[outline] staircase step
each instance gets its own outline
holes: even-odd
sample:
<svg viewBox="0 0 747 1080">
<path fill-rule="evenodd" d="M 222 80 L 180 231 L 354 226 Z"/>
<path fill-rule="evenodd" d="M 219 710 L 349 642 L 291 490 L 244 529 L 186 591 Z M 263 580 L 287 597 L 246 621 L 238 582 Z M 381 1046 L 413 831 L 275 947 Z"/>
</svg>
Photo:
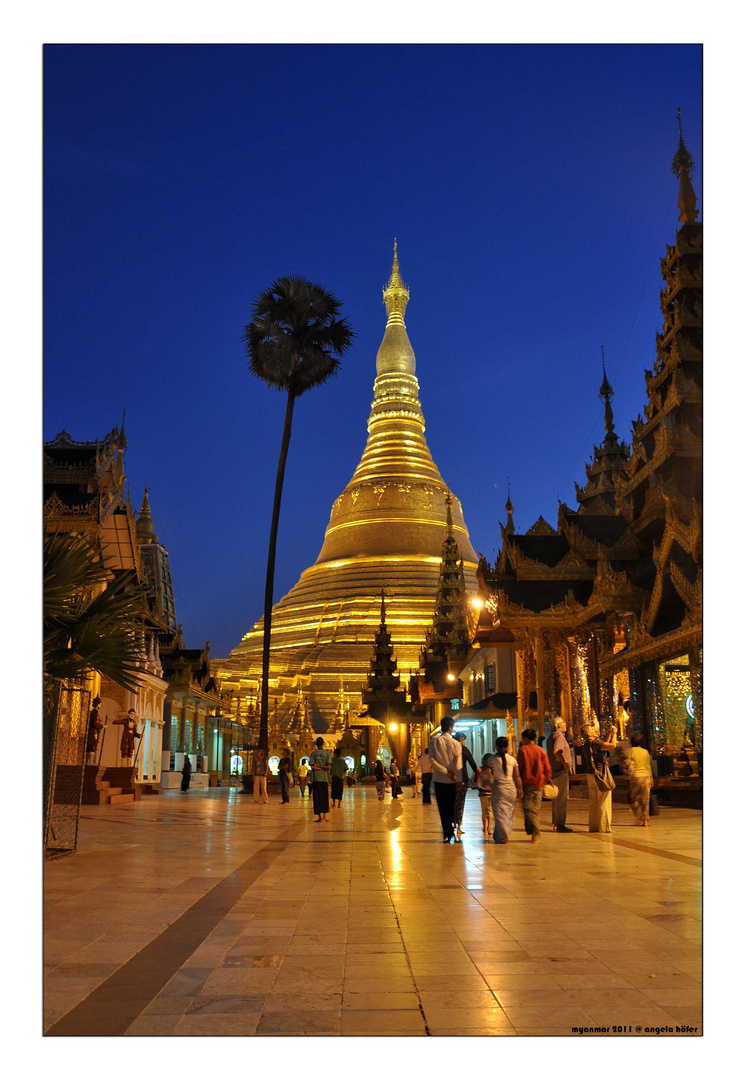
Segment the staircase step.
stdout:
<svg viewBox="0 0 747 1080">
<path fill-rule="evenodd" d="M 111 805 L 119 804 L 129 802 L 135 802 L 135 797 L 133 792 L 128 794 L 121 794 L 111 795 L 109 801 Z"/>
</svg>

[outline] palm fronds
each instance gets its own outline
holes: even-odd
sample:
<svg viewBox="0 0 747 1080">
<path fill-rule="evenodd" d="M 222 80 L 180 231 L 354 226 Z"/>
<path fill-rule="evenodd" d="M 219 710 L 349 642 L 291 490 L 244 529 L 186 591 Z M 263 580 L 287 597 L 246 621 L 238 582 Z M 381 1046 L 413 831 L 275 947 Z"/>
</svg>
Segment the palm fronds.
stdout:
<svg viewBox="0 0 747 1080">
<path fill-rule="evenodd" d="M 83 678 L 93 670 L 129 691 L 138 688 L 137 663 L 140 657 L 139 635 L 143 628 L 145 587 L 139 584 L 135 571 L 126 571 L 113 575 L 104 566 L 89 543 L 82 537 L 64 533 L 54 533 L 44 538 L 44 672 L 47 677 L 62 679 Z"/>
<path fill-rule="evenodd" d="M 286 391 L 296 397 L 325 382 L 339 369 L 339 359 L 351 345 L 354 334 L 347 320 L 338 318 L 342 304 L 329 291 L 298 276 L 280 277 L 256 298 L 252 311 L 252 322 L 246 327 L 243 335 L 250 361 L 250 370 L 273 388 Z"/>
</svg>

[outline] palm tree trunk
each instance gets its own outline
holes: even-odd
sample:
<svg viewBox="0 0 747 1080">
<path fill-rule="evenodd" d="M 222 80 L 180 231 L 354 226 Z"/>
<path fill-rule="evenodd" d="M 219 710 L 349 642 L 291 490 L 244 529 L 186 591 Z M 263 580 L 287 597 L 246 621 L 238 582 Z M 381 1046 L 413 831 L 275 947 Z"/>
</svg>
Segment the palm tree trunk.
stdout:
<svg viewBox="0 0 747 1080">
<path fill-rule="evenodd" d="M 268 748 L 269 666 L 275 562 L 280 509 L 286 462 L 291 434 L 292 419 L 295 400 L 294 394 L 289 393 L 278 465 L 268 552 L 263 625 L 262 680 L 260 716 L 259 746 L 267 752 Z"/>
</svg>

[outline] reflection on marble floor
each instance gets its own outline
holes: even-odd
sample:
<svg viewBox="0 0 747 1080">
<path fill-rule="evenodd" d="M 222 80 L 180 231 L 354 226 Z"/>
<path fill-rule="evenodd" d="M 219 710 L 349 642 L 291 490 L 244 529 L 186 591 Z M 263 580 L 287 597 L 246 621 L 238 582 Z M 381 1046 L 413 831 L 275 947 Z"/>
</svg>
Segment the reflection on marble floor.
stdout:
<svg viewBox="0 0 747 1080">
<path fill-rule="evenodd" d="M 634 827 L 627 807 L 615 805 L 612 838 L 588 835 L 584 799 L 571 799 L 568 823 L 578 831 L 564 836 L 552 833 L 545 803 L 541 844 L 529 844 L 518 815 L 507 847 L 484 843 L 476 792 L 468 795 L 462 845 L 441 845 L 437 808 L 408 797 L 381 805 L 371 787 L 346 790 L 342 808 L 317 825 L 307 802 L 257 804 L 228 789 L 168 793 L 117 807 L 83 807 L 78 853 L 45 864 L 44 1027 L 50 1034 L 224 1035 L 570 1035 L 573 1027 L 678 1028 L 701 1028 L 701 813 L 683 809 L 663 809 L 647 831 Z"/>
</svg>

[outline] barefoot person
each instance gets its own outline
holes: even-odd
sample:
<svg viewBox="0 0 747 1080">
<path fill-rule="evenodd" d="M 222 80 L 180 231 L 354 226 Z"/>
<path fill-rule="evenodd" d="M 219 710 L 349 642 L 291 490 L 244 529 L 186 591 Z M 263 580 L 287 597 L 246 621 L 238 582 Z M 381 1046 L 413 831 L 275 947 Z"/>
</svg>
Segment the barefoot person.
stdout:
<svg viewBox="0 0 747 1080">
<path fill-rule="evenodd" d="M 542 789 L 551 777 L 551 767 L 546 752 L 535 744 L 536 732 L 532 729 L 526 729 L 521 735 L 521 743 L 518 755 L 518 765 L 524 791 L 523 802 L 525 831 L 531 838 L 532 843 L 539 842 L 541 837 L 540 828 L 540 813 L 542 798 Z"/>
<path fill-rule="evenodd" d="M 583 729 L 584 741 L 581 747 L 582 758 L 587 774 L 589 801 L 589 832 L 611 833 L 612 791 L 615 785 L 611 779 L 607 763 L 610 753 L 617 747 L 617 735 L 614 727 L 607 740 L 602 740 L 597 733 L 596 722 L 590 722 Z"/>
<path fill-rule="evenodd" d="M 343 782 L 348 770 L 347 764 L 341 754 L 341 748 L 336 746 L 331 763 L 331 800 L 333 808 L 336 804 L 340 808 L 343 794 Z"/>
<path fill-rule="evenodd" d="M 496 844 L 506 844 L 513 828 L 514 809 L 517 798 L 523 798 L 523 789 L 517 759 L 508 753 L 509 740 L 501 735 L 496 742 L 496 754 L 491 763 L 493 778 L 491 789 L 491 798 L 494 823 L 493 839 Z"/>
<path fill-rule="evenodd" d="M 558 796 L 551 801 L 553 830 L 562 833 L 569 833 L 574 831 L 566 826 L 566 819 L 572 761 L 568 742 L 566 736 L 566 721 L 561 717 L 555 717 L 551 722 L 552 729 L 548 740 L 547 755 L 550 762 L 552 773 L 552 781 L 558 789 Z"/>
<path fill-rule="evenodd" d="M 328 820 L 327 815 L 329 811 L 329 781 L 331 770 L 331 758 L 329 752 L 324 749 L 324 739 L 320 737 L 316 739 L 316 749 L 309 755 L 309 762 L 312 769 L 312 792 L 314 812 L 316 816 L 314 820 L 318 822 Z"/>
<path fill-rule="evenodd" d="M 648 828 L 649 820 L 649 805 L 653 779 L 650 754 L 644 747 L 644 741 L 642 735 L 632 735 L 631 740 L 630 760 L 632 770 L 629 779 L 629 785 L 631 808 L 636 819 L 636 824 Z"/>
<path fill-rule="evenodd" d="M 463 766 L 461 743 L 452 737 L 454 719 L 450 716 L 444 716 L 441 721 L 441 733 L 430 740 L 429 751 L 432 763 L 435 792 L 442 827 L 444 843 L 450 843 L 453 839 L 457 843 L 461 842 L 454 830 L 454 813 L 457 787 Z"/>
</svg>

